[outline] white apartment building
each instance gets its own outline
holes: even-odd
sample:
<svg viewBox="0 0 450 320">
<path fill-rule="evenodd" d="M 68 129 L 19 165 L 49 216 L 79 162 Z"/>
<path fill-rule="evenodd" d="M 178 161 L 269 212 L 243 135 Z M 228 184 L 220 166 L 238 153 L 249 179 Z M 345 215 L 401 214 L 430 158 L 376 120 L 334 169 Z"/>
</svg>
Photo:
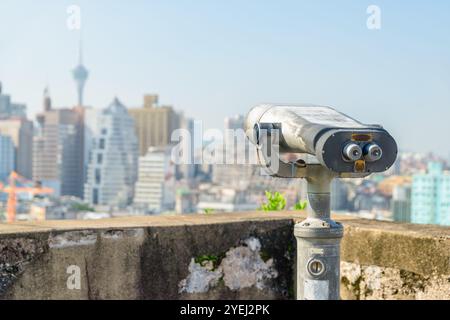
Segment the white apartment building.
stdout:
<svg viewBox="0 0 450 320">
<path fill-rule="evenodd" d="M 138 180 L 136 184 L 134 202 L 135 206 L 155 213 L 159 213 L 164 211 L 173 209 L 175 201 L 175 167 L 171 160 L 171 147 L 160 148 L 150 147 L 146 155 L 139 158 L 139 165 Z"/>
<path fill-rule="evenodd" d="M 134 186 L 137 176 L 138 143 L 134 127 L 134 122 L 124 105 L 116 98 L 113 102 L 105 109 L 98 113 L 97 119 L 98 123 L 98 133 L 94 136 L 90 153 L 84 197 L 85 201 L 93 205 L 97 205 L 110 206 L 122 208 L 131 203 L 134 193 Z"/>
</svg>

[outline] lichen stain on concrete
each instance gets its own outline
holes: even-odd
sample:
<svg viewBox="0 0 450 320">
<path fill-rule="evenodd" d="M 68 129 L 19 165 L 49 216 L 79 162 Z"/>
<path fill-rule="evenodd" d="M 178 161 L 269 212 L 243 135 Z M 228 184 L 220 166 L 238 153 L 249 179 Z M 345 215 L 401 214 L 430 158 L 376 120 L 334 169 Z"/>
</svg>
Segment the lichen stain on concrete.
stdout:
<svg viewBox="0 0 450 320">
<path fill-rule="evenodd" d="M 347 279 L 349 283 L 353 284 L 357 282 L 360 279 L 361 275 L 361 269 L 360 265 L 343 261 L 342 260 L 340 267 L 341 275 Z"/>
<path fill-rule="evenodd" d="M 342 283 L 344 287 L 344 299 L 378 300 L 381 299 L 417 299 L 421 300 L 430 299 L 448 299 L 450 296 L 450 276 L 422 276 L 408 271 L 391 268 L 372 265 L 368 266 L 364 266 L 354 263 L 341 261 L 341 271 Z"/>
<path fill-rule="evenodd" d="M 232 290 L 239 290 L 245 288 L 254 286 L 261 290 L 265 288 L 267 280 L 276 278 L 278 274 L 273 265 L 273 259 L 268 259 L 265 263 L 260 255 L 261 245 L 259 240 L 252 237 L 243 242 L 247 245 L 231 249 L 227 253 L 221 264 L 224 275 L 223 279 L 226 286 Z"/>
<path fill-rule="evenodd" d="M 97 239 L 97 233 L 88 231 L 69 231 L 71 232 L 66 232 L 52 236 L 49 240 L 49 248 L 63 248 L 77 246 L 92 245 L 96 243 Z"/>
<path fill-rule="evenodd" d="M 189 267 L 190 275 L 179 283 L 179 293 L 204 293 L 209 291 L 209 289 L 215 287 L 218 283 L 222 275 L 222 271 L 220 267 L 214 271 L 210 270 L 210 266 L 202 266 L 198 263 L 196 263 L 194 258 L 192 258 Z"/>
<path fill-rule="evenodd" d="M 44 240 L 40 240 L 31 238 L 24 238 L 20 239 L 0 239 L 0 296 L 4 294 L 7 290 L 23 271 L 26 265 L 30 263 L 31 261 L 45 252 L 45 247 Z"/>
<path fill-rule="evenodd" d="M 189 267 L 189 273 L 188 277 L 179 283 L 179 293 L 187 292 L 188 293 L 204 293 L 215 287 L 222 279 L 224 286 L 234 291 L 246 288 L 255 287 L 260 290 L 267 288 L 270 280 L 278 277 L 278 273 L 273 264 L 273 259 L 268 259 L 265 263 L 261 257 L 261 244 L 258 238 L 251 237 L 245 240 L 241 246 L 233 248 L 226 252 L 225 256 L 221 262 L 217 269 L 213 270 L 211 264 L 206 263 L 203 266 L 195 262 L 194 257 L 191 261 Z"/>
<path fill-rule="evenodd" d="M 383 275 L 383 271 L 380 267 L 376 266 L 369 266 L 365 268 L 364 273 L 365 284 L 368 290 L 374 291 L 376 290 L 380 290 L 381 288 L 381 282 Z"/>
</svg>

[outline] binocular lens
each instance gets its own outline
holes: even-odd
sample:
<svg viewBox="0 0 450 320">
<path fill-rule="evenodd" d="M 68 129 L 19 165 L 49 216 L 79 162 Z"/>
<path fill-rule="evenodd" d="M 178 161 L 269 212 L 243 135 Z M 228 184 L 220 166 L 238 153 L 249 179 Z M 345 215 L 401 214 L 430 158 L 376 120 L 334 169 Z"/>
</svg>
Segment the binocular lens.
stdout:
<svg viewBox="0 0 450 320">
<path fill-rule="evenodd" d="M 362 150 L 360 146 L 355 143 L 349 143 L 344 147 L 343 154 L 345 158 L 346 159 L 350 161 L 355 161 L 361 158 L 362 154 Z"/>
<path fill-rule="evenodd" d="M 366 160 L 371 162 L 379 160 L 382 156 L 382 150 L 378 145 L 374 143 L 370 143 L 364 147 L 364 156 Z"/>
</svg>

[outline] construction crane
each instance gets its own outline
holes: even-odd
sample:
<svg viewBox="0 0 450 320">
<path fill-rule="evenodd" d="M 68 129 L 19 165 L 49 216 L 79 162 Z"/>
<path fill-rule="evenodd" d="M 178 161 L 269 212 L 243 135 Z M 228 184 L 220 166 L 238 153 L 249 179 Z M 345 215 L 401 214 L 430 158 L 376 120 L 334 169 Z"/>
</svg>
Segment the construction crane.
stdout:
<svg viewBox="0 0 450 320">
<path fill-rule="evenodd" d="M 8 194 L 7 205 L 7 222 L 14 222 L 16 218 L 17 194 L 22 193 L 27 193 L 32 195 L 43 194 L 50 194 L 54 192 L 54 190 L 50 188 L 45 188 L 39 185 L 35 187 L 18 187 L 16 182 L 21 182 L 25 184 L 33 183 L 17 173 L 13 171 L 9 176 L 9 185 L 5 186 L 0 182 L 0 190 Z"/>
</svg>

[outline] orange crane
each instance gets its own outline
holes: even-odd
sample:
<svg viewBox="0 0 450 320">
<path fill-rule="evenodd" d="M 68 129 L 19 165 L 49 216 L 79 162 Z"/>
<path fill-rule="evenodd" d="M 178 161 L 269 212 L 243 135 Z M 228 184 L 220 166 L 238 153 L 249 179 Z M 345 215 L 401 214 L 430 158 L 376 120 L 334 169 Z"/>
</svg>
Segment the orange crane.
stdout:
<svg viewBox="0 0 450 320">
<path fill-rule="evenodd" d="M 34 187 L 17 187 L 16 181 L 21 181 L 27 183 L 31 182 L 21 176 L 17 173 L 13 171 L 9 177 L 9 186 L 5 186 L 0 182 L 0 190 L 8 194 L 7 207 L 7 222 L 14 222 L 16 217 L 17 193 L 26 193 L 34 195 L 39 194 L 50 194 L 54 192 L 54 190 L 50 188 L 45 188 L 40 186 Z"/>
</svg>

